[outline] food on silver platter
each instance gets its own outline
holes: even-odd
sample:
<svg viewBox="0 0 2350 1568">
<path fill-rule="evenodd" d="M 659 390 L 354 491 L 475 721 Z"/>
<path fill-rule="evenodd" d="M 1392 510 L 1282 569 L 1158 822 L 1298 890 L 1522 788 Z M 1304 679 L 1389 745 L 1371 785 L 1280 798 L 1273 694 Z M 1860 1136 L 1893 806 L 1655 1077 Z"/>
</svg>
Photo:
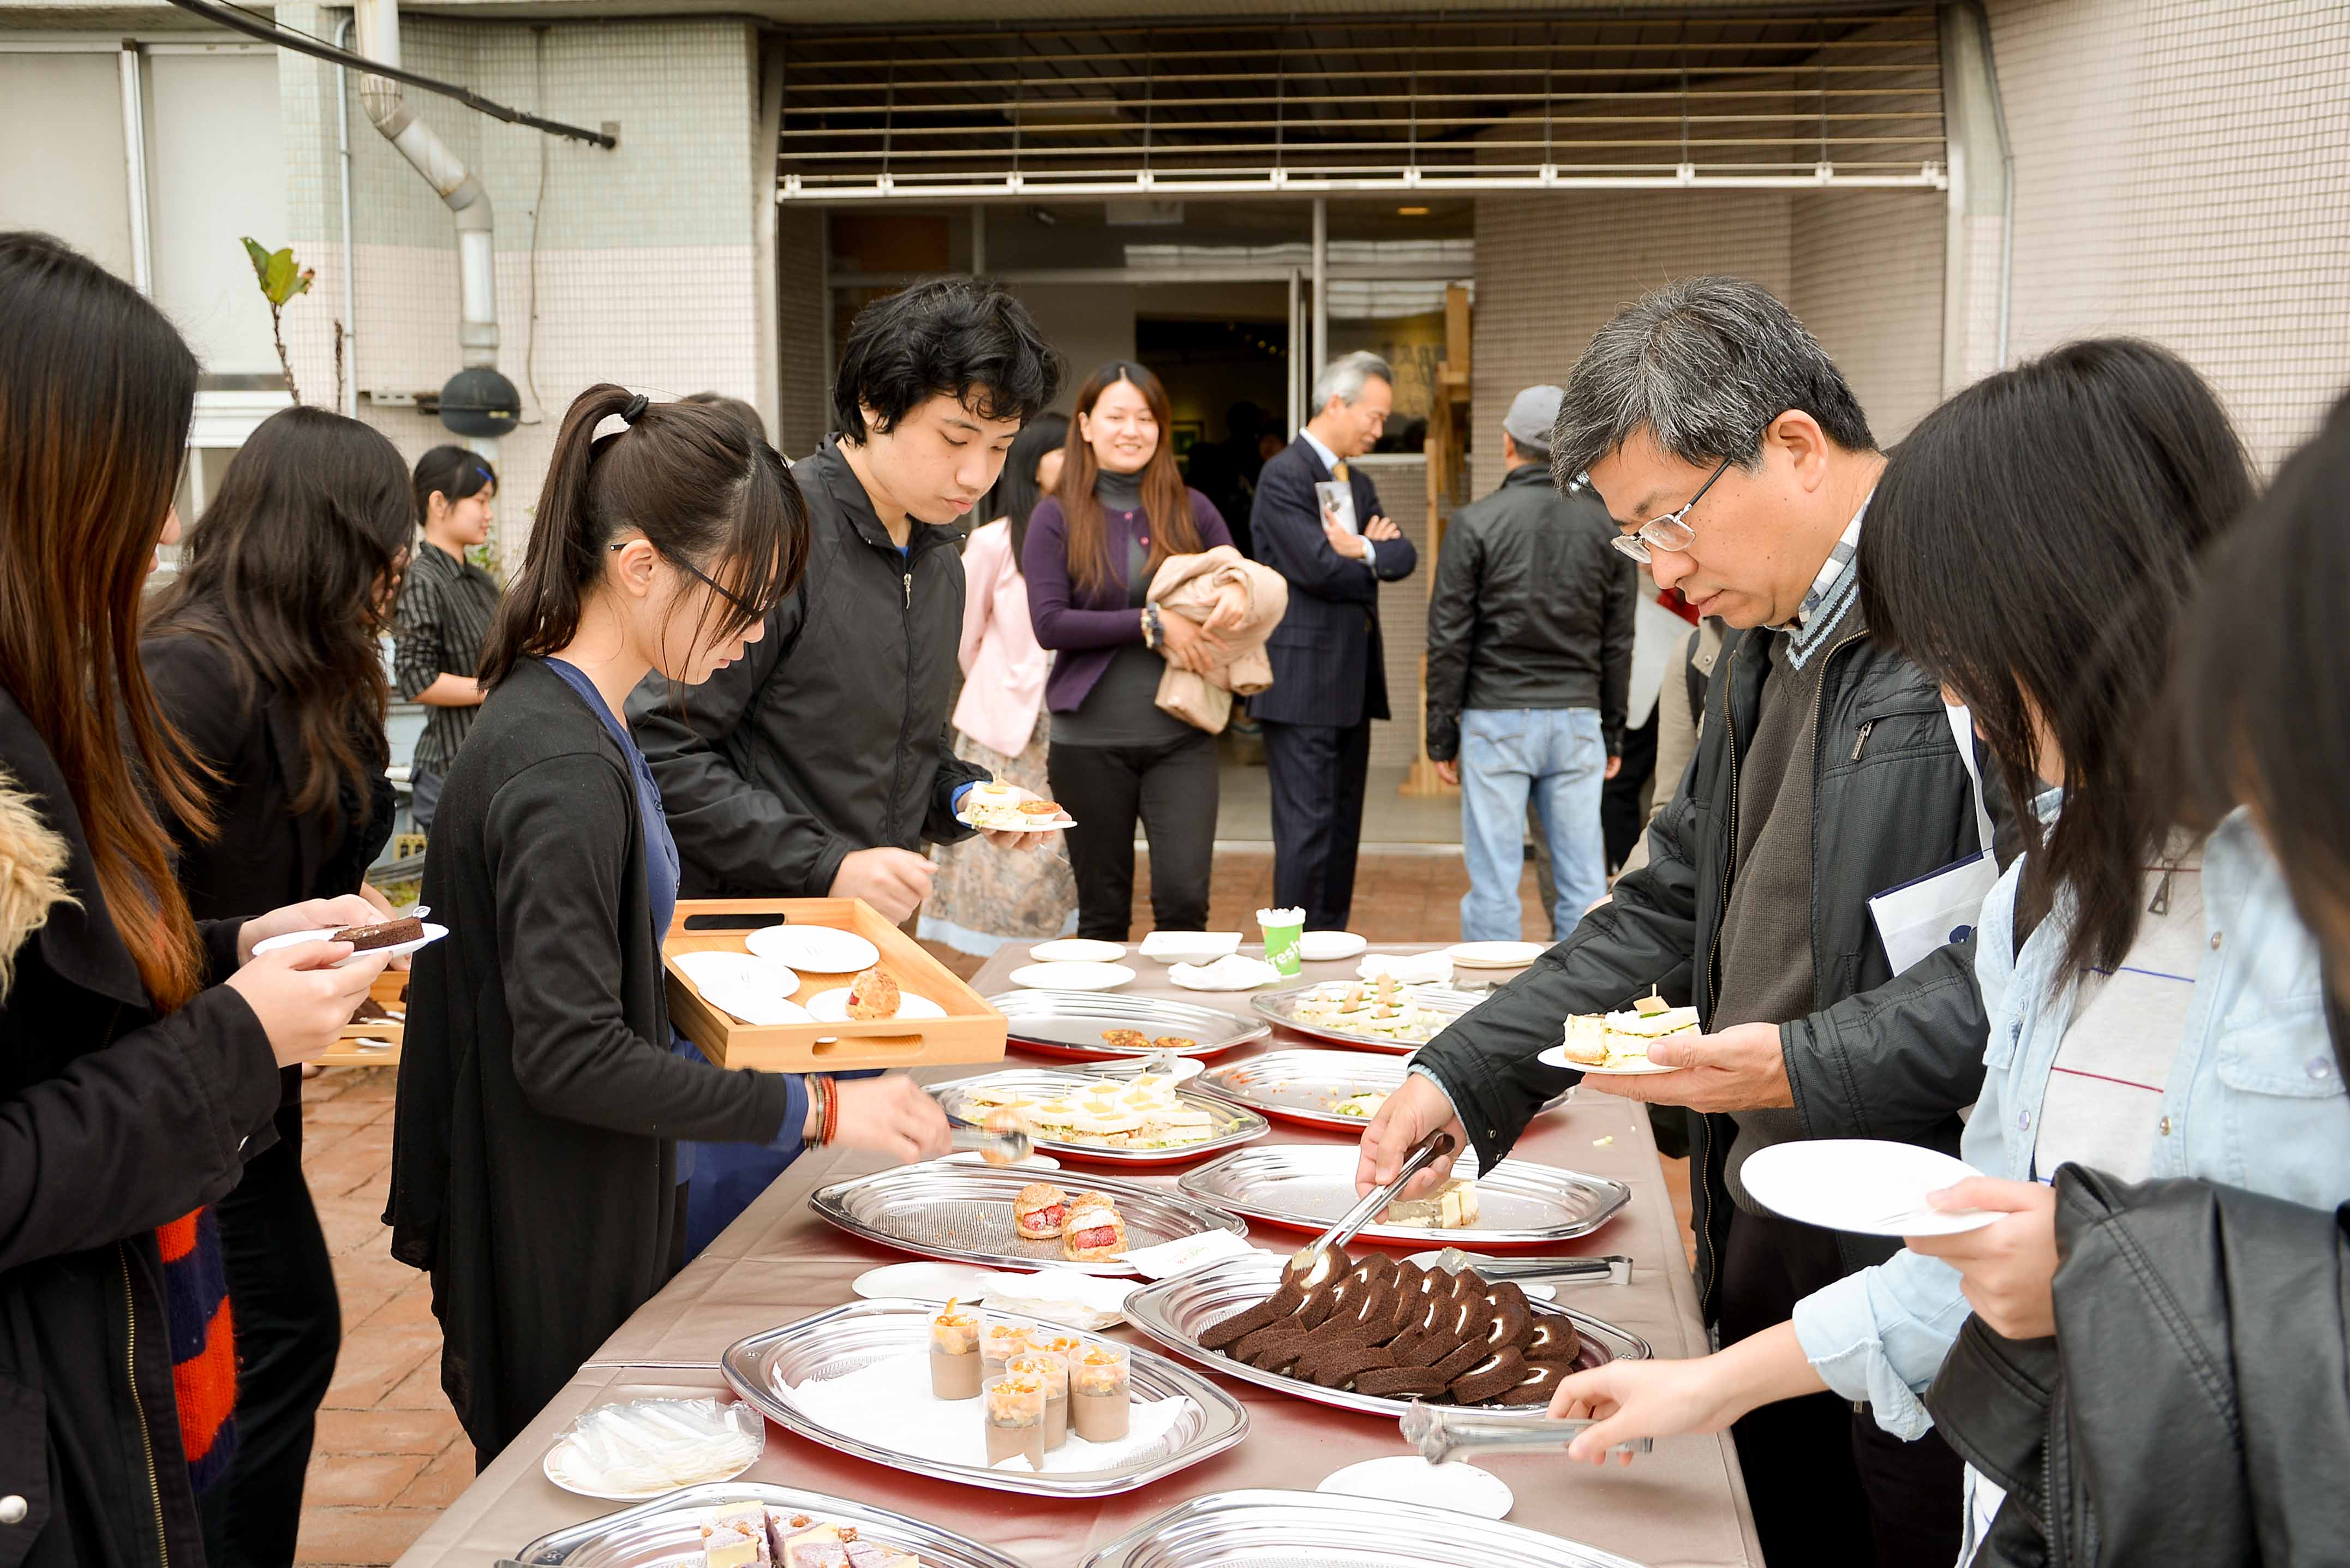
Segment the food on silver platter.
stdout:
<svg viewBox="0 0 2350 1568">
<path fill-rule="evenodd" d="M 1152 1039 L 1151 1045 L 1154 1049 L 1178 1053 L 1196 1049 L 1198 1043 L 1191 1037 L 1173 1035 L 1161 1035 Z"/>
<path fill-rule="evenodd" d="M 702 1521 L 702 1568 L 924 1568 L 919 1556 L 893 1545 L 864 1539 L 858 1526 L 754 1502 L 722 1505 L 707 1511 Z"/>
<path fill-rule="evenodd" d="M 1080 1262 L 1103 1262 L 1118 1257 L 1127 1250 L 1127 1228 L 1113 1201 L 1102 1193 L 1083 1193 L 1071 1202 L 1063 1234 L 1063 1254 L 1067 1260 Z"/>
<path fill-rule="evenodd" d="M 1409 1043 L 1422 1043 L 1433 1037 L 1450 1020 L 1450 1015 L 1421 1006 L 1413 999 L 1410 989 L 1396 980 L 1392 973 L 1382 972 L 1373 981 L 1327 982 L 1300 996 L 1295 1003 L 1293 1016 L 1297 1023 Z"/>
<path fill-rule="evenodd" d="M 895 979 L 878 967 L 865 970 L 857 975 L 850 985 L 846 1012 L 850 1019 L 858 1021 L 892 1018 L 898 1014 L 901 1002 L 899 988 Z"/>
<path fill-rule="evenodd" d="M 1479 1214 L 1478 1194 L 1473 1179 L 1448 1179 L 1439 1189 L 1423 1198 L 1393 1200 L 1380 1215 L 1378 1222 L 1385 1225 L 1446 1229 L 1459 1229 L 1475 1226 Z"/>
<path fill-rule="evenodd" d="M 1127 1028 L 1112 1028 L 1100 1032 L 1100 1037 L 1106 1044 L 1115 1049 L 1126 1051 L 1141 1051 L 1149 1048 L 1148 1037 L 1137 1030 Z"/>
<path fill-rule="evenodd" d="M 980 1115 L 987 1127 L 1014 1127 L 1035 1138 L 1059 1145 L 1124 1150 L 1154 1150 L 1184 1147 L 1211 1140 L 1230 1130 L 1232 1121 L 1180 1096 L 1173 1078 L 1147 1073 L 1126 1084 L 1106 1079 L 1081 1080 L 1066 1095 L 1041 1095 L 1024 1089 L 983 1084 L 963 1090 L 961 1115 Z"/>
<path fill-rule="evenodd" d="M 1070 1210 L 1067 1196 L 1059 1187 L 1048 1182 L 1035 1182 L 1024 1187 L 1013 1200 L 1016 1232 L 1025 1240 L 1048 1240 L 1061 1236 Z"/>
<path fill-rule="evenodd" d="M 1617 1067 L 1647 1061 L 1649 1048 L 1657 1039 L 1700 1032 L 1699 1015 L 1695 1007 L 1672 1007 L 1654 993 L 1636 1002 L 1632 1009 L 1604 1014 L 1572 1015 L 1564 1022 L 1562 1052 L 1568 1060 L 1593 1067 Z"/>
<path fill-rule="evenodd" d="M 1349 1096 L 1331 1107 L 1334 1114 L 1368 1120 L 1375 1116 L 1389 1096 L 1388 1091 L 1367 1091 Z"/>
<path fill-rule="evenodd" d="M 977 1315 L 951 1298 L 943 1310 L 932 1319 L 930 1352 L 932 1396 L 940 1400 L 956 1401 L 978 1398 L 981 1389 L 980 1322 Z"/>
<path fill-rule="evenodd" d="M 1518 1286 L 1490 1283 L 1472 1271 L 1426 1270 L 1383 1257 L 1355 1261 L 1339 1251 L 1334 1267 L 1317 1271 L 1312 1284 L 1286 1279 L 1269 1297 L 1211 1325 L 1199 1335 L 1201 1348 L 1293 1378 L 1377 1397 L 1485 1406 L 1544 1406 L 1560 1378 L 1575 1371 L 1581 1346 L 1572 1323 L 1563 1316 L 1534 1314 Z"/>
<path fill-rule="evenodd" d="M 421 919 L 413 916 L 371 925 L 342 928 L 335 931 L 328 940 L 338 942 L 348 942 L 360 951 L 382 949 L 421 940 L 426 935 Z"/>
</svg>

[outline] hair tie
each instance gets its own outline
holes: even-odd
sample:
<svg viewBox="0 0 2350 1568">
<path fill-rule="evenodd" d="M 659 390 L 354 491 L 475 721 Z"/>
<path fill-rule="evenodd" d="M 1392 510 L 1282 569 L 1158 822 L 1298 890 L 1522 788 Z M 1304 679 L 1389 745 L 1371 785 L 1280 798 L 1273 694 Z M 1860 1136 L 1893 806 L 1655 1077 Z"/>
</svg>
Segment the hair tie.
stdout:
<svg viewBox="0 0 2350 1568">
<path fill-rule="evenodd" d="M 632 426 L 644 413 L 649 404 L 648 397 L 640 392 L 634 395 L 622 409 L 619 416 L 626 424 Z"/>
</svg>

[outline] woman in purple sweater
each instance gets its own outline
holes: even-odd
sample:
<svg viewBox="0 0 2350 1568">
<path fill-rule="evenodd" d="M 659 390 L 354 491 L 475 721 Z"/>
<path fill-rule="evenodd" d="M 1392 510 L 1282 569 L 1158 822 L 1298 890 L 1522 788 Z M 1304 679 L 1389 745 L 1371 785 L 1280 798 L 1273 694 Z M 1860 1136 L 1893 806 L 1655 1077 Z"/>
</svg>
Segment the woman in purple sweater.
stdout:
<svg viewBox="0 0 2350 1568">
<path fill-rule="evenodd" d="M 1206 923 L 1218 792 L 1215 738 L 1155 706 L 1165 665 L 1204 670 L 1220 649 L 1221 612 L 1202 628 L 1146 604 L 1149 583 L 1165 559 L 1232 544 L 1226 523 L 1208 498 L 1185 487 L 1165 438 L 1170 408 L 1159 379 L 1139 365 L 1114 361 L 1098 369 L 1077 391 L 1066 459 L 1057 488 L 1033 513 L 1023 554 L 1031 617 L 1038 644 L 1058 652 L 1045 694 L 1053 721 L 1047 763 L 1053 793 L 1077 823 L 1066 837 L 1078 895 L 1080 936 L 1121 941 L 1128 936 L 1133 892 L 1133 833 L 1139 814 L 1150 843 L 1152 916 L 1158 929 L 1201 929 Z"/>
</svg>

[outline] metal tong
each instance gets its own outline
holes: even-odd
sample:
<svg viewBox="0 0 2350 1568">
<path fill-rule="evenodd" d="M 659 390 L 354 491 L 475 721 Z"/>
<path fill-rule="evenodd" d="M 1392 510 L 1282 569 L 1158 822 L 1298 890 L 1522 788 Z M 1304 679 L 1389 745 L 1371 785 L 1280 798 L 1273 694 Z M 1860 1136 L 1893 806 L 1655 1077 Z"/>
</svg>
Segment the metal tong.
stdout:
<svg viewBox="0 0 2350 1568">
<path fill-rule="evenodd" d="M 1457 1145 L 1451 1133 L 1440 1131 L 1428 1135 L 1405 1157 L 1394 1179 L 1360 1199 L 1332 1226 L 1295 1253 L 1284 1270 L 1287 1277 L 1302 1281 L 1309 1279 L 1320 1258 L 1331 1249 L 1342 1247 L 1387 1207 L 1398 1192 L 1426 1166 L 1451 1156 Z"/>
<path fill-rule="evenodd" d="M 988 1165 L 1011 1165 L 1028 1158 L 1034 1151 L 1034 1143 L 1029 1134 L 1019 1129 L 1002 1129 L 961 1124 L 951 1127 L 951 1147 L 956 1151 L 976 1151 Z"/>
<path fill-rule="evenodd" d="M 1554 1419 L 1545 1415 L 1500 1416 L 1484 1412 L 1415 1404 L 1399 1419 L 1400 1433 L 1430 1464 L 1440 1464 L 1469 1453 L 1493 1450 L 1563 1450 L 1596 1422 L 1587 1419 Z M 1611 1453 L 1652 1452 L 1653 1439 L 1643 1438 L 1613 1446 Z"/>
<path fill-rule="evenodd" d="M 1579 1258 L 1500 1258 L 1468 1252 L 1452 1246 L 1414 1254 L 1407 1261 L 1424 1269 L 1442 1269 L 1452 1273 L 1471 1270 L 1488 1281 L 1629 1283 L 1633 1259 L 1624 1255 Z"/>
</svg>

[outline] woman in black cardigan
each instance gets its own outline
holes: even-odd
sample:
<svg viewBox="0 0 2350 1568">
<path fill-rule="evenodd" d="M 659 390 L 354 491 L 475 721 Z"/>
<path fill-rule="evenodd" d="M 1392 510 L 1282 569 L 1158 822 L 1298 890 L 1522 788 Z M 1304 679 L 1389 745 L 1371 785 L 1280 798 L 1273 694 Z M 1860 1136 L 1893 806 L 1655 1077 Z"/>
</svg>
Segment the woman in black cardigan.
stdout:
<svg viewBox="0 0 2350 1568">
<path fill-rule="evenodd" d="M 398 1106 L 390 1212 L 395 1257 L 431 1272 L 443 1337 L 442 1384 L 484 1464 L 514 1438 L 594 1350 L 682 1265 L 684 1189 L 676 1140 L 748 1142 L 795 1149 L 827 1137 L 909 1161 L 945 1152 L 944 1115 L 902 1074 L 855 1082 L 715 1068 L 671 1030 L 660 948 L 675 904 L 678 860 L 649 768 L 619 716 L 629 693 L 650 670 L 690 686 L 741 654 L 801 572 L 807 539 L 805 508 L 779 456 L 719 410 L 648 400 L 608 384 L 584 392 L 566 414 L 527 555 L 488 640 L 481 675 L 492 691 L 447 780 L 426 861 L 425 899 L 477 940 L 428 947 L 416 962 Z"/>
<path fill-rule="evenodd" d="M 151 614 L 141 653 L 164 715 L 190 745 L 209 823 L 172 822 L 181 886 L 196 919 L 242 918 L 306 898 L 357 893 L 391 911 L 364 883 L 364 873 L 390 834 L 394 811 L 384 725 L 388 693 L 380 645 L 410 545 L 406 473 L 398 452 L 380 431 L 326 410 L 296 406 L 264 421 L 229 465 L 218 493 L 184 545 L 179 576 Z M 209 1568 L 292 1563 L 317 1410 L 331 1380 L 340 1341 L 339 1306 L 328 1245 L 301 1169 L 300 1069 L 283 1071 L 276 1147 L 250 1158 L 239 1186 L 215 1208 L 239 1340 L 235 1458 L 220 1483 L 202 1498 Z"/>
<path fill-rule="evenodd" d="M 188 1333 L 192 1377 L 234 1372 L 227 1316 L 178 1323 L 156 1232 L 230 1192 L 246 1158 L 267 1148 L 281 1068 L 323 1053 L 383 964 L 380 957 L 328 971 L 348 946 L 314 942 L 242 963 L 263 937 L 372 918 L 358 898 L 296 905 L 255 920 L 195 923 L 172 877 L 169 840 L 136 776 L 142 765 L 173 809 L 202 815 L 185 765 L 170 747 L 138 657 L 138 597 L 158 545 L 177 538 L 170 504 L 192 410 L 197 363 L 165 317 L 129 286 L 47 236 L 0 233 L 0 1564 L 57 1568 L 203 1562 L 187 1427 L 213 1461 L 233 1446 L 233 1422 L 176 1404 L 174 1340 Z M 200 1223 L 197 1245 L 169 1266 L 176 1278 L 219 1263 Z"/>
</svg>

